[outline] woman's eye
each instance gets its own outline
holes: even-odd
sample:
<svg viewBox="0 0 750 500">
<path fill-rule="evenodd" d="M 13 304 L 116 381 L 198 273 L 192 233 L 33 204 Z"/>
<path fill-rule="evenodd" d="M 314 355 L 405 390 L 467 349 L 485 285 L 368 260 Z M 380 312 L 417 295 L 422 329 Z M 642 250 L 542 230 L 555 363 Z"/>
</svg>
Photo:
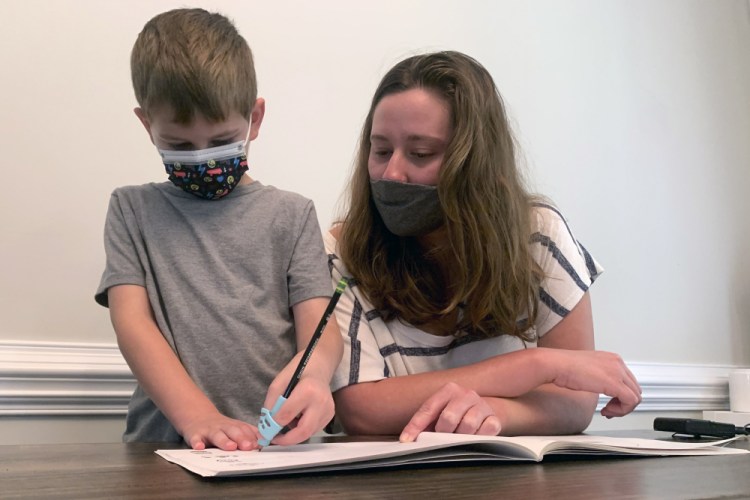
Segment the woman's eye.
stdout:
<svg viewBox="0 0 750 500">
<path fill-rule="evenodd" d="M 433 156 L 433 152 L 422 152 L 418 151 L 412 153 L 412 156 L 419 159 L 424 159 Z"/>
<path fill-rule="evenodd" d="M 380 157 L 384 157 L 390 155 L 390 151 L 388 150 L 374 150 L 373 153 L 375 156 Z"/>
</svg>

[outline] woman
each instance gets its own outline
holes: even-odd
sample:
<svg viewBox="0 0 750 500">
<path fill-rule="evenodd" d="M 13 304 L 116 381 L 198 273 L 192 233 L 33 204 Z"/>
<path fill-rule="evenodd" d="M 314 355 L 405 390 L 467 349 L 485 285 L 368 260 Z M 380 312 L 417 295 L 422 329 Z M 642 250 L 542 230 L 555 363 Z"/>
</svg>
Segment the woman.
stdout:
<svg viewBox="0 0 750 500">
<path fill-rule="evenodd" d="M 573 236 L 558 210 L 526 192 L 516 164 L 514 143 L 501 98 L 489 73 L 476 60 L 455 51 L 412 56 L 393 67 L 379 84 L 363 128 L 345 216 L 325 237 L 335 283 L 342 275 L 355 279 L 335 310 L 345 341 L 345 355 L 332 384 L 339 419 L 349 434 L 398 434 L 403 442 L 412 440 L 423 430 L 476 434 L 560 434 L 580 432 L 589 425 L 600 392 L 612 397 L 601 413 L 608 417 L 627 415 L 641 400 L 639 384 L 617 354 L 595 351 L 589 288 L 602 269 Z"/>
</svg>

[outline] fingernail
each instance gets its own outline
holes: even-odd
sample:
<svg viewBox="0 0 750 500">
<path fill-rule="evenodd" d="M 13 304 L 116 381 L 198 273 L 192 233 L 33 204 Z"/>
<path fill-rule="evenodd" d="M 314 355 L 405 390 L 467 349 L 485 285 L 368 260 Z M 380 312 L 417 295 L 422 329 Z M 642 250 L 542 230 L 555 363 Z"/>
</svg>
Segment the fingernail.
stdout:
<svg viewBox="0 0 750 500">
<path fill-rule="evenodd" d="M 400 435 L 399 440 L 399 441 L 404 443 L 407 442 L 412 442 L 414 438 L 410 433 L 406 432 L 405 432 Z"/>
</svg>

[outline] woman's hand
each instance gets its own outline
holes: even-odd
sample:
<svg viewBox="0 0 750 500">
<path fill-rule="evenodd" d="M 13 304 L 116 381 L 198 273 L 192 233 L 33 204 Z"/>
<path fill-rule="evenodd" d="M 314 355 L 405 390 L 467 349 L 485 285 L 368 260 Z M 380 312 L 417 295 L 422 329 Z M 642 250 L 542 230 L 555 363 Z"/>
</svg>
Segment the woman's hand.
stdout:
<svg viewBox="0 0 750 500">
<path fill-rule="evenodd" d="M 602 351 L 587 351 L 556 349 L 547 349 L 547 355 L 552 373 L 550 381 L 558 386 L 573 390 L 604 394 L 612 398 L 601 411 L 602 415 L 609 418 L 628 414 L 642 401 L 642 391 L 635 377 L 618 354 Z"/>
<path fill-rule="evenodd" d="M 446 384 L 423 403 L 405 427 L 400 436 L 400 442 L 412 442 L 422 431 L 431 430 L 438 432 L 465 434 L 496 435 L 500 432 L 501 426 L 500 420 L 489 405 L 474 391 L 452 382 Z"/>
</svg>

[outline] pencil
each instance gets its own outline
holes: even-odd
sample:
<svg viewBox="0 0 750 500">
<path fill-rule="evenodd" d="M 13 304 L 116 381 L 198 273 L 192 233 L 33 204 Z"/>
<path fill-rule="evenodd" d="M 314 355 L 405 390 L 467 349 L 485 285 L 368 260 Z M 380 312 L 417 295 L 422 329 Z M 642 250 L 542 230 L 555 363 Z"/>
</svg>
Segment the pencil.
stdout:
<svg viewBox="0 0 750 500">
<path fill-rule="evenodd" d="M 283 395 L 284 398 L 288 398 L 299 381 L 312 353 L 316 346 L 340 297 L 348 283 L 348 278 L 342 278 L 338 283 L 326 309 L 318 324 L 294 373 Z"/>
<path fill-rule="evenodd" d="M 257 441 L 261 448 L 268 446 L 273 438 L 284 429 L 272 418 L 286 401 L 299 381 L 313 351 L 317 344 L 340 297 L 348 283 L 348 278 L 342 278 L 339 282 L 322 317 L 307 346 L 283 395 L 279 396 L 271 409 L 262 408 L 260 417 L 258 421 L 258 429 L 262 437 Z"/>
</svg>

